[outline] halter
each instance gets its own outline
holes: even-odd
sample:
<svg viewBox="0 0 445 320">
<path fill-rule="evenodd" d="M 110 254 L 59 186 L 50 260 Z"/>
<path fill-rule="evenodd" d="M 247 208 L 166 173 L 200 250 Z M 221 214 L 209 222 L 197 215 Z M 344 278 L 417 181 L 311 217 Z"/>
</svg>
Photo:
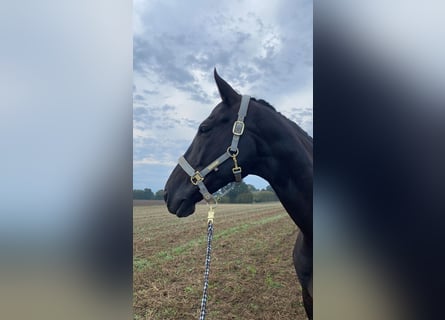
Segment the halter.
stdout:
<svg viewBox="0 0 445 320">
<path fill-rule="evenodd" d="M 241 176 L 242 168 L 238 166 L 237 157 L 239 153 L 238 144 L 240 138 L 244 131 L 245 126 L 244 121 L 247 111 L 250 99 L 249 95 L 243 95 L 241 101 L 240 107 L 237 120 L 234 122 L 232 130 L 233 135 L 231 145 L 226 149 L 228 150 L 201 171 L 195 170 L 187 161 L 184 156 L 179 157 L 178 163 L 181 167 L 190 177 L 191 183 L 198 186 L 200 192 L 207 203 L 216 203 L 216 202 L 213 196 L 208 190 L 204 183 L 205 176 L 214 170 L 216 171 L 219 165 L 231 157 L 235 165 L 232 169 L 236 182 L 240 182 L 242 179 L 242 174 Z"/>
</svg>

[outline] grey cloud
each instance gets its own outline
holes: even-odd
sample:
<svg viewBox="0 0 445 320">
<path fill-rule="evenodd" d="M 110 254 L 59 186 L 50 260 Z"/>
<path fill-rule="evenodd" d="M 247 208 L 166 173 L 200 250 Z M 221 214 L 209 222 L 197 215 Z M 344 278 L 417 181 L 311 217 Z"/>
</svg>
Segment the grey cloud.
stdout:
<svg viewBox="0 0 445 320">
<path fill-rule="evenodd" d="M 147 113 L 147 112 L 146 108 L 142 107 L 134 107 L 133 110 L 133 116 L 137 118 L 141 117 L 142 116 Z"/>
<path fill-rule="evenodd" d="M 237 31 L 236 30 L 234 37 L 235 35 L 235 40 L 236 44 L 241 46 L 242 45 L 250 38 L 251 38 L 251 34 L 245 32 Z"/>
<path fill-rule="evenodd" d="M 159 75 L 162 81 L 172 82 L 174 84 L 179 84 L 189 82 L 194 80 L 193 76 L 186 69 L 184 65 L 180 67 L 176 60 L 177 60 L 176 55 L 180 55 L 180 51 L 176 52 L 175 49 L 179 49 L 176 43 L 167 37 L 158 36 L 154 36 L 154 40 L 150 41 L 144 40 L 136 37 L 134 40 L 134 70 L 144 75 L 149 71 L 153 71 Z"/>
<path fill-rule="evenodd" d="M 175 125 L 171 123 L 166 122 L 162 123 L 160 122 L 154 126 L 156 127 L 154 128 L 161 129 L 170 129 L 175 128 Z"/>
<path fill-rule="evenodd" d="M 289 115 L 289 119 L 290 119 L 298 124 L 311 136 L 312 136 L 313 113 L 313 109 L 309 107 L 303 107 L 299 108 L 292 108 L 290 113 Z"/>
<path fill-rule="evenodd" d="M 312 117 L 313 115 L 312 109 L 306 108 L 296 109 L 298 108 L 292 108 L 292 113 L 295 114 L 296 114 L 301 117 Z"/>
<path fill-rule="evenodd" d="M 192 128 L 197 129 L 200 124 L 200 122 L 195 120 L 189 119 L 183 119 L 183 123 L 188 126 Z"/>
<path fill-rule="evenodd" d="M 227 25 L 227 21 L 232 21 L 231 25 L 235 25 L 232 17 L 217 13 L 208 19 L 208 23 L 192 26 L 187 30 L 164 31 L 160 28 L 159 35 L 151 33 L 141 37 L 134 37 L 134 71 L 143 75 L 151 71 L 156 72 L 161 79 L 183 90 L 192 90 L 192 87 L 186 85 L 194 82 L 194 76 L 187 70 L 191 67 L 209 72 L 216 65 L 227 66 L 240 60 L 239 57 L 245 54 L 244 44 L 252 35 L 246 31 L 234 29 L 231 34 L 226 34 L 221 38 L 221 26 Z M 209 98 L 202 94 L 202 90 L 195 89 L 191 98 L 208 104 Z M 148 17 L 146 21 L 152 21 Z"/>
<path fill-rule="evenodd" d="M 176 107 L 169 105 L 164 105 L 163 107 L 162 105 L 162 109 L 165 113 L 165 111 L 174 110 L 176 109 Z"/>
<path fill-rule="evenodd" d="M 210 104 L 212 101 L 209 97 L 209 95 L 208 94 L 201 91 L 200 93 L 196 93 L 196 92 L 191 94 L 191 98 L 196 101 L 206 104 Z"/>
<path fill-rule="evenodd" d="M 142 91 L 146 94 L 151 95 L 155 95 L 159 93 L 159 91 L 155 90 L 151 90 L 145 89 Z"/>
<path fill-rule="evenodd" d="M 135 94 L 133 98 L 135 101 L 142 102 L 140 101 L 145 101 L 145 100 L 144 96 L 140 95 L 141 94 L 137 94 L 136 95 Z"/>
<path fill-rule="evenodd" d="M 204 104 L 210 104 L 212 101 L 208 93 L 207 93 L 195 82 L 191 83 L 189 83 L 178 85 L 177 87 L 184 90 L 185 91 L 189 92 L 190 96 L 190 98 L 196 101 L 200 102 Z"/>
<path fill-rule="evenodd" d="M 188 125 L 191 123 L 179 120 L 174 117 L 170 112 L 176 109 L 174 106 L 168 105 L 164 105 L 160 107 L 156 106 L 135 106 L 133 112 L 134 128 L 143 130 L 150 129 L 166 129 L 173 128 L 179 125 Z"/>
<path fill-rule="evenodd" d="M 279 18 L 276 22 L 266 21 L 252 10 L 246 15 L 236 17 L 232 16 L 225 6 L 236 7 L 236 3 L 229 4 L 209 5 L 203 2 L 198 6 L 184 6 L 179 8 L 201 18 L 186 23 L 169 19 L 167 24 L 161 15 L 179 17 L 171 13 L 150 11 L 145 13 L 143 21 L 147 21 L 147 33 L 134 38 L 134 71 L 144 74 L 149 70 L 156 72 L 162 80 L 171 83 L 181 90 L 192 91 L 191 98 L 201 102 L 209 103 L 209 98 L 204 96 L 203 92 L 186 85 L 195 82 L 193 76 L 188 69 L 192 67 L 208 72 L 215 66 L 224 67 L 224 74 L 234 83 L 256 85 L 265 89 L 265 85 L 255 83 L 267 79 L 271 79 L 267 87 L 275 91 L 287 91 L 290 85 L 294 86 L 307 81 L 307 72 L 303 71 L 312 63 L 312 12 L 308 9 L 310 2 L 281 1 L 276 4 Z M 278 40 L 280 48 L 273 42 L 249 44 L 255 32 L 258 36 L 267 35 Z M 265 57 L 248 58 L 260 49 L 265 51 Z M 244 29 L 242 23 L 251 21 L 252 30 Z M 273 23 L 279 22 L 279 27 L 275 31 Z M 249 52 L 253 48 L 254 52 Z"/>
</svg>

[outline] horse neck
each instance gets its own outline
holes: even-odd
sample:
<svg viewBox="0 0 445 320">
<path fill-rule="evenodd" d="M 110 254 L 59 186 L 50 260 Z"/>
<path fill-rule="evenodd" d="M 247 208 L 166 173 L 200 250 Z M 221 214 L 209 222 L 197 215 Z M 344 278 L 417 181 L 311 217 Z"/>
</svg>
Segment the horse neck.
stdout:
<svg viewBox="0 0 445 320">
<path fill-rule="evenodd" d="M 253 113 L 255 126 L 252 130 L 256 144 L 258 157 L 252 165 L 251 173 L 259 176 L 268 181 L 292 219 L 304 234 L 312 237 L 312 195 L 313 177 L 312 154 L 312 143 L 303 130 L 280 114 L 268 107 L 262 106 L 255 109 Z"/>
</svg>

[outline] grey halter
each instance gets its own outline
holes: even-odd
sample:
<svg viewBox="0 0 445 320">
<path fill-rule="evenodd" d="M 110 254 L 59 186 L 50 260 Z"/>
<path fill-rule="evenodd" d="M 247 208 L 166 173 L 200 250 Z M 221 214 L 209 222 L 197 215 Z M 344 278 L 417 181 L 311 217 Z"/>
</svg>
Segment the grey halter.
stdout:
<svg viewBox="0 0 445 320">
<path fill-rule="evenodd" d="M 238 114 L 238 119 L 234 122 L 232 130 L 233 136 L 231 144 L 227 149 L 228 150 L 201 171 L 195 170 L 187 161 L 184 156 L 181 156 L 178 161 L 179 164 L 182 168 L 190 177 L 192 184 L 197 185 L 206 202 L 211 203 L 217 203 L 213 196 L 208 190 L 203 181 L 206 175 L 212 171 L 217 170 L 218 166 L 231 157 L 234 162 L 234 166 L 232 169 L 236 182 L 240 182 L 242 180 L 241 171 L 241 167 L 238 166 L 237 157 L 239 152 L 238 145 L 239 140 L 244 131 L 245 124 L 244 123 L 244 119 L 246 115 L 250 99 L 249 95 L 243 95 L 241 101 L 240 108 Z"/>
</svg>

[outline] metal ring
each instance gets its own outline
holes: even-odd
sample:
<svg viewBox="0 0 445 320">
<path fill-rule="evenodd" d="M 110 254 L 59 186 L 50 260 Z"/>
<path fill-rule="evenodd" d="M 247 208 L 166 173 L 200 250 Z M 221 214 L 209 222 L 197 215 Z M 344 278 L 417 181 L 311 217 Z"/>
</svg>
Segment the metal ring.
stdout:
<svg viewBox="0 0 445 320">
<path fill-rule="evenodd" d="M 239 152 L 239 149 L 237 148 L 234 154 L 233 151 L 230 150 L 231 147 L 230 146 L 227 148 L 227 152 L 230 157 L 234 157 L 238 156 Z"/>
</svg>

